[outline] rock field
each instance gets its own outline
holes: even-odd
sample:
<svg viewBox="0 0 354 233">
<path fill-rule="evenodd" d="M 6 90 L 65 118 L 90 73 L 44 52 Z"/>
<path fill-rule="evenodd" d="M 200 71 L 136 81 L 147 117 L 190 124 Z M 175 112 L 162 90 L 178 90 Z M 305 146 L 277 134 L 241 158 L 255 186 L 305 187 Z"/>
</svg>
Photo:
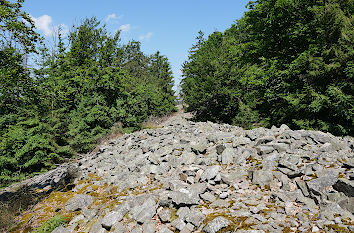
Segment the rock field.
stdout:
<svg viewBox="0 0 354 233">
<path fill-rule="evenodd" d="M 144 130 L 130 134 L 109 142 L 96 153 L 92 153 L 72 164 L 79 172 L 72 189 L 64 192 L 57 192 L 51 198 L 59 198 L 59 194 L 65 197 L 61 207 L 56 209 L 56 213 L 70 215 L 72 219 L 68 225 L 56 228 L 53 232 L 57 233 L 68 232 L 132 232 L 136 233 L 201 232 L 213 233 L 220 232 L 354 232 L 354 139 L 350 137 L 339 138 L 319 131 L 292 131 L 284 124 L 280 128 L 244 130 L 238 127 L 207 122 L 192 122 L 179 115 L 164 123 L 164 127 Z"/>
</svg>

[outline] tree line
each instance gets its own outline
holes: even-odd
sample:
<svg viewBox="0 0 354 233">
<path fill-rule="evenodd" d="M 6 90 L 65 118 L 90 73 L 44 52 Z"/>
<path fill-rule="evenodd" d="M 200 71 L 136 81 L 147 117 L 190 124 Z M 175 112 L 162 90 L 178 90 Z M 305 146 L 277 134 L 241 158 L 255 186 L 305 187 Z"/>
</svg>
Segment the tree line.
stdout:
<svg viewBox="0 0 354 233">
<path fill-rule="evenodd" d="M 139 129 L 142 122 L 151 116 L 160 116 L 176 111 L 171 68 L 168 59 L 158 52 L 152 55 L 145 55 L 141 50 L 141 42 L 133 41 L 123 45 L 120 41 L 120 31 L 110 35 L 102 23 L 94 17 L 83 20 L 80 25 L 73 26 L 65 44 L 62 32 L 58 31 L 58 39 L 54 48 L 49 48 L 35 30 L 34 23 L 27 13 L 21 10 L 23 0 L 12 1 L 0 0 L 0 29 L 1 33 L 0 46 L 0 185 L 6 185 L 52 168 L 56 165 L 73 157 L 78 153 L 84 153 L 92 150 L 100 138 L 114 130 L 120 125 L 125 129 L 134 130 Z M 26 65 L 25 58 L 34 54 L 38 58 L 33 69 L 29 69 Z"/>
<path fill-rule="evenodd" d="M 337 135 L 354 135 L 354 129 L 354 87 L 353 83 L 354 77 L 354 0 L 258 0 L 247 3 L 248 11 L 228 29 L 223 32 L 215 32 L 205 38 L 201 31 L 198 36 L 196 43 L 190 50 L 188 59 L 183 66 L 182 94 L 188 110 L 196 113 L 196 119 L 234 124 L 247 128 L 287 124 L 294 129 L 308 129 L 320 130 Z"/>
</svg>

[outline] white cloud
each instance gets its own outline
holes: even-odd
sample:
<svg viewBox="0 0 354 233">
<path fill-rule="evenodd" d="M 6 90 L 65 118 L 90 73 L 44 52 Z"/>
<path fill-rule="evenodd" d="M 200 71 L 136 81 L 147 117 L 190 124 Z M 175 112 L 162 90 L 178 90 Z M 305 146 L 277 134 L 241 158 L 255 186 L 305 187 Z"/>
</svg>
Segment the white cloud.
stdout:
<svg viewBox="0 0 354 233">
<path fill-rule="evenodd" d="M 31 17 L 34 22 L 36 28 L 44 33 L 44 35 L 48 37 L 49 36 L 54 35 L 59 29 L 60 28 L 62 35 L 66 35 L 69 31 L 69 29 L 67 25 L 63 24 L 53 25 L 52 23 L 53 21 L 51 16 L 47 15 L 43 15 L 37 18 L 36 18 L 32 16 Z"/>
<path fill-rule="evenodd" d="M 119 28 L 119 30 L 123 32 L 127 32 L 131 29 L 131 25 L 129 24 L 123 24 L 125 25 L 121 25 Z"/>
<path fill-rule="evenodd" d="M 139 40 L 142 40 L 140 41 L 145 40 L 149 40 L 153 35 L 153 33 L 151 32 L 146 33 L 148 34 L 141 35 L 139 36 Z"/>
<path fill-rule="evenodd" d="M 53 31 L 52 24 L 52 20 L 51 16 L 45 15 L 43 15 L 37 18 L 33 17 L 32 18 L 33 22 L 34 21 L 36 28 L 44 32 L 45 36 L 49 36 L 52 35 Z"/>
<path fill-rule="evenodd" d="M 122 15 L 118 16 L 114 13 L 107 15 L 105 19 L 105 20 L 106 23 L 111 22 L 116 23 L 124 16 Z"/>
</svg>

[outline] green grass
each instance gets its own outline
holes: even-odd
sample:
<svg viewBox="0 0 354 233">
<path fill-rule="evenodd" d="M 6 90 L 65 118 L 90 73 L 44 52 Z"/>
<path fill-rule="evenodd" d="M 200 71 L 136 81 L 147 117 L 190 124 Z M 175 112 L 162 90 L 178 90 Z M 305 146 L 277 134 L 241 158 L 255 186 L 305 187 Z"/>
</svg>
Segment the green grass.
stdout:
<svg viewBox="0 0 354 233">
<path fill-rule="evenodd" d="M 61 215 L 57 215 L 52 218 L 48 219 L 47 221 L 43 222 L 39 228 L 33 230 L 31 233 L 49 233 L 53 231 L 56 228 L 61 225 L 63 225 L 66 223 L 65 219 Z"/>
</svg>

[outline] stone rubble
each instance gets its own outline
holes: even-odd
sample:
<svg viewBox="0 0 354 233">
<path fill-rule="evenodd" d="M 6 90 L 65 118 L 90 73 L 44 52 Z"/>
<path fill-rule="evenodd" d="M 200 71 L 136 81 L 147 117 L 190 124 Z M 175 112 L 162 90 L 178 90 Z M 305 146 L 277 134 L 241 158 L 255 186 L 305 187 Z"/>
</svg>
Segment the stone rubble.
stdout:
<svg viewBox="0 0 354 233">
<path fill-rule="evenodd" d="M 233 126 L 208 122 L 195 123 L 180 116 L 172 119 L 161 128 L 144 130 L 123 136 L 111 142 L 106 146 L 78 161 L 79 175 L 74 181 L 75 187 L 71 191 L 77 193 L 67 202 L 65 211 L 70 211 L 77 216 L 65 227 L 59 226 L 54 232 L 67 232 L 73 229 L 78 232 L 157 232 L 164 233 L 180 231 L 184 233 L 195 232 L 339 232 L 354 232 L 354 140 L 350 137 L 336 137 L 328 133 L 301 130 L 293 131 L 286 126 L 248 130 Z"/>
</svg>

